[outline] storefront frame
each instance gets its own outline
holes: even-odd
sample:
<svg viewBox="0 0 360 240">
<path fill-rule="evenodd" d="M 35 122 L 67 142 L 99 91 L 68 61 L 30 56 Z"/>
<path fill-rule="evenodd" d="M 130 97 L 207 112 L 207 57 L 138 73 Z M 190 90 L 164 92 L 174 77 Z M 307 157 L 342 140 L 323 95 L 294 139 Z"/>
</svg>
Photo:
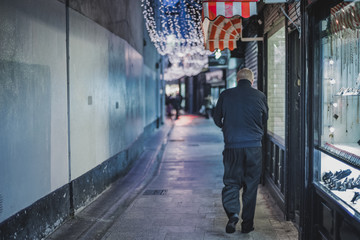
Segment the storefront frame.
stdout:
<svg viewBox="0 0 360 240">
<path fill-rule="evenodd" d="M 330 8 L 344 1 L 329 1 L 319 0 L 317 1 L 312 1 L 307 5 L 303 2 L 303 12 L 304 20 L 301 24 L 305 30 L 302 43 L 305 52 L 302 53 L 302 62 L 306 64 L 303 68 L 303 77 L 305 84 L 302 89 L 305 93 L 302 99 L 303 104 L 302 113 L 303 125 L 305 128 L 302 139 L 302 143 L 304 144 L 302 160 L 304 163 L 304 199 L 301 211 L 302 218 L 301 225 L 304 230 L 301 239 L 325 239 L 329 240 L 348 239 L 359 239 L 360 231 L 360 224 L 359 217 L 350 213 L 351 211 L 338 197 L 325 187 L 318 183 L 315 176 L 319 160 L 316 155 L 323 153 L 341 161 L 343 160 L 337 156 L 323 149 L 317 147 L 315 143 L 318 142 L 316 132 L 316 124 L 314 114 L 309 114 L 319 110 L 318 99 L 316 99 L 314 86 L 319 83 L 321 70 L 316 67 L 316 61 L 320 60 L 314 45 L 316 28 L 315 30 L 316 23 L 330 13 Z"/>
<path fill-rule="evenodd" d="M 285 27 L 285 72 L 284 70 L 285 85 L 284 89 L 285 93 L 284 99 L 285 107 L 284 137 L 282 138 L 270 133 L 267 128 L 264 144 L 265 152 L 264 175 L 265 183 L 282 210 L 286 219 L 294 221 L 300 232 L 302 230 L 300 220 L 301 216 L 303 184 L 303 169 L 301 163 L 301 148 L 299 148 L 301 123 L 298 118 L 301 116 L 301 97 L 300 92 L 302 79 L 301 70 L 301 48 L 300 33 L 297 26 L 291 25 L 295 22 L 290 22 L 282 11 L 284 8 L 287 14 L 291 8 L 292 13 L 292 17 L 296 22 L 300 21 L 299 13 L 294 14 L 300 7 L 300 3 L 284 4 L 268 5 L 269 10 L 264 13 L 265 29 L 263 54 L 264 52 L 264 66 L 263 70 L 264 76 L 264 90 L 269 98 L 268 87 L 268 39 L 271 35 L 282 27 Z M 270 18 L 271 23 L 267 22 Z"/>
</svg>

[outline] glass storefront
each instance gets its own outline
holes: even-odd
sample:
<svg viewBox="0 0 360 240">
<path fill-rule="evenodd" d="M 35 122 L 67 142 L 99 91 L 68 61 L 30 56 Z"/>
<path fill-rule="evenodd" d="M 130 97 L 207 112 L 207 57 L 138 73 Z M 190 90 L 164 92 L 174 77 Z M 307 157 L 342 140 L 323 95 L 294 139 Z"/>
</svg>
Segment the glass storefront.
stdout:
<svg viewBox="0 0 360 240">
<path fill-rule="evenodd" d="M 268 37 L 267 48 L 267 92 L 269 111 L 268 127 L 268 131 L 278 137 L 284 142 L 285 136 L 285 114 L 286 86 L 285 81 L 286 75 L 285 70 L 286 62 L 285 31 L 285 27 L 283 23 L 281 27 L 275 28 L 275 32 Z"/>
<path fill-rule="evenodd" d="M 331 195 L 353 215 L 360 216 L 360 109 L 360 0 L 352 3 L 341 3 L 331 8 L 330 14 L 319 21 L 315 27 L 314 68 L 316 72 L 314 85 L 315 133 L 314 137 L 315 145 L 314 155 L 315 159 L 315 181 L 328 190 Z"/>
</svg>

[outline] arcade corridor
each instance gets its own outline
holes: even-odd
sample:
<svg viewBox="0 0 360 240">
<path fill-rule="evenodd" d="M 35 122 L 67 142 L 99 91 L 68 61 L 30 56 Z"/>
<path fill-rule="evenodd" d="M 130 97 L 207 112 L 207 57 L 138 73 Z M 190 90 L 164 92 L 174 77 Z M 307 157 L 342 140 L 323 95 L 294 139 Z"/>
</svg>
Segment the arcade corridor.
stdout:
<svg viewBox="0 0 360 240">
<path fill-rule="evenodd" d="M 124 178 L 117 181 L 105 193 L 48 237 L 47 240 L 64 239 L 106 239 L 110 240 L 123 239 L 197 239 L 254 239 L 283 240 L 298 239 L 298 232 L 291 222 L 285 221 L 282 213 L 263 185 L 259 189 L 255 221 L 255 231 L 248 234 L 242 234 L 239 229 L 233 234 L 225 234 L 225 227 L 227 219 L 221 204 L 222 174 L 223 174 L 222 157 L 223 144 L 221 131 L 215 126 L 212 120 L 192 115 L 181 116 L 179 120 L 166 122 L 164 128 L 154 133 L 146 144 L 145 151 L 136 164 L 135 170 L 131 172 Z M 164 142 L 166 144 L 162 158 L 159 162 L 158 168 L 145 168 L 147 164 L 157 158 L 156 154 L 148 154 Z M 162 154 L 160 150 L 158 154 Z"/>
<path fill-rule="evenodd" d="M 360 240 L 360 0 L 107 0 L 99 1 L 77 0 L 0 0 L 0 240 L 29 239 L 242 239 Z M 211 116 L 222 92 L 237 85 L 237 72 L 246 67 L 253 73 L 253 87 L 265 94 L 269 109 L 268 120 L 263 130 L 263 164 L 256 211 L 255 232 L 241 234 L 240 225 L 234 234 L 225 234 L 226 217 L 221 202 L 223 165 L 222 152 L 224 145 L 221 130 L 215 126 Z M 181 112 L 179 120 L 173 120 L 166 117 Z"/>
</svg>

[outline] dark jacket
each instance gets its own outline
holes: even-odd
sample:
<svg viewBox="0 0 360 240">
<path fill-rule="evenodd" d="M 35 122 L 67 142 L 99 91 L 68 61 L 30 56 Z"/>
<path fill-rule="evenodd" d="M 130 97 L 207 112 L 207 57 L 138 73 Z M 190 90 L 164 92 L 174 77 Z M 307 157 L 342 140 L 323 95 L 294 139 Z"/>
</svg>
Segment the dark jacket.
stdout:
<svg viewBox="0 0 360 240">
<path fill-rule="evenodd" d="M 224 137 L 225 148 L 233 148 L 256 147 L 261 146 L 261 140 L 264 133 L 264 126 L 268 118 L 268 108 L 265 95 L 260 91 L 251 87 L 251 82 L 246 79 L 241 79 L 238 83 L 237 87 L 225 90 L 221 93 L 215 108 L 213 119 L 216 125 L 222 129 Z"/>
</svg>

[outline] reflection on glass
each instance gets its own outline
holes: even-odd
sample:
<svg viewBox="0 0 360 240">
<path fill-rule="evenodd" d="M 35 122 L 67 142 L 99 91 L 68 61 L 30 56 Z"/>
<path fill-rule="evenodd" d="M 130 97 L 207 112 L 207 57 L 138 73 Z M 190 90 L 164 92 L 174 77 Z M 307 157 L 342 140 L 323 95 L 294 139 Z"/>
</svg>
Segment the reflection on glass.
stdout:
<svg viewBox="0 0 360 240">
<path fill-rule="evenodd" d="M 322 67 L 322 94 L 321 98 L 322 102 L 321 140 L 321 145 L 328 150 L 349 160 L 350 162 L 360 166 L 360 66 L 360 2 L 354 2 L 353 4 L 341 3 L 333 8 L 330 16 L 322 21 L 320 26 Z"/>
<path fill-rule="evenodd" d="M 349 204 L 355 211 L 360 212 L 360 200 L 354 199 L 355 193 L 360 191 L 357 188 L 360 183 L 360 170 L 352 168 L 352 167 L 327 155 L 328 154 L 321 153 L 321 159 L 323 163 L 321 167 L 322 175 L 321 180 L 321 184 L 332 191 L 332 193 L 345 202 Z"/>
<path fill-rule="evenodd" d="M 285 58 L 285 27 L 283 27 L 273 35 L 268 38 L 268 64 L 267 62 L 268 68 L 267 72 L 268 82 L 268 90 L 267 88 L 268 96 L 269 114 L 268 127 L 268 131 L 279 137 L 283 140 L 285 139 L 285 72 L 285 65 L 286 67 Z"/>
<path fill-rule="evenodd" d="M 318 93 L 314 93 L 315 97 L 319 94 L 315 105 L 319 104 L 318 110 L 319 116 L 319 120 L 316 125 L 319 130 L 315 139 L 319 139 L 316 144 L 322 149 L 321 153 L 316 158 L 321 159 L 316 168 L 321 170 L 317 180 L 334 195 L 341 199 L 340 203 L 347 209 L 349 213 L 360 213 L 360 202 L 358 198 L 360 183 L 360 62 L 360 1 L 356 1 L 352 3 L 342 2 L 332 8 L 328 17 L 319 22 L 317 28 L 319 37 L 315 43 L 317 47 L 315 49 L 316 55 L 320 57 L 313 60 L 319 71 L 319 81 L 321 89 Z"/>
</svg>

